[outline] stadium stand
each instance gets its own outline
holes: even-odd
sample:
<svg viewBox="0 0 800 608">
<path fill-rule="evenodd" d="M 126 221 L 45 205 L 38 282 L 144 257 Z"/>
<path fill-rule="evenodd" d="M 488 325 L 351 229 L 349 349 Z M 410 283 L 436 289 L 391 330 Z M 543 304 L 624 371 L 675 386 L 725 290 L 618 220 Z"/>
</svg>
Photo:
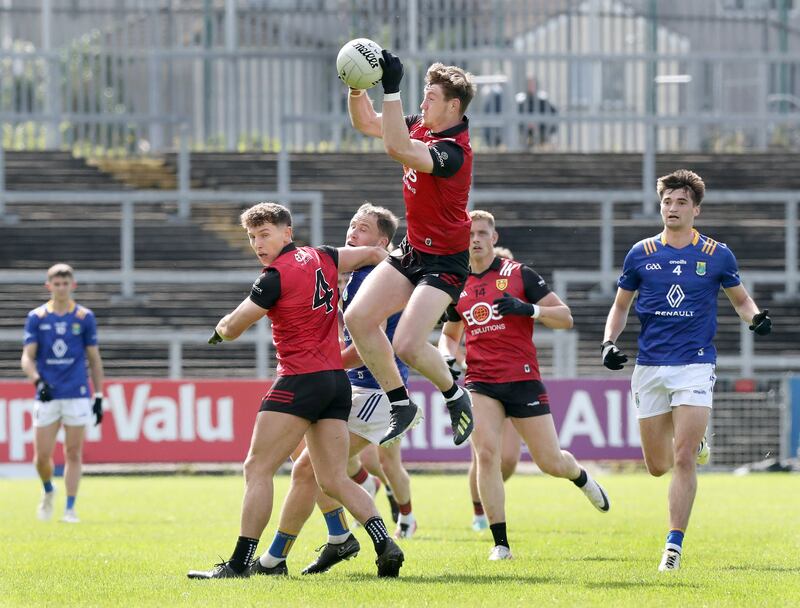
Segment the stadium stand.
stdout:
<svg viewBox="0 0 800 608">
<path fill-rule="evenodd" d="M 79 271 L 119 268 L 119 205 L 10 205 L 20 223 L 0 226 L 0 256 L 6 269 L 41 271 L 57 259 L 71 262 Z M 137 269 L 168 270 L 258 270 L 237 223 L 238 207 L 230 205 L 197 204 L 188 223 L 174 221 L 175 204 L 149 204 L 136 206 L 135 261 Z M 599 265 L 601 219 L 599 205 L 587 202 L 564 205 L 549 203 L 524 204 L 500 201 L 484 206 L 496 215 L 503 245 L 510 248 L 517 258 L 538 268 L 549 282 L 557 269 L 595 270 Z M 325 242 L 341 243 L 353 210 L 365 198 L 403 215 L 399 167 L 383 155 L 373 153 L 291 154 L 292 189 L 323 192 Z M 206 329 L 245 295 L 246 285 L 136 285 L 141 298 L 133 302 L 115 301 L 119 286 L 82 284 L 76 296 L 96 312 L 102 329 L 141 327 L 159 329 Z M 641 156 L 630 154 L 505 154 L 478 154 L 475 163 L 475 188 L 558 188 L 612 190 L 639 189 Z M 176 155 L 167 155 L 163 163 L 139 163 L 134 171 L 121 164 L 106 167 L 110 174 L 62 152 L 6 152 L 7 186 L 13 190 L 58 188 L 123 190 L 138 185 L 172 184 L 167 177 L 176 173 Z M 784 206 L 778 203 L 724 205 L 707 204 L 698 223 L 701 230 L 732 246 L 744 271 L 779 270 L 783 268 Z M 659 155 L 657 175 L 686 165 L 703 175 L 712 198 L 715 189 L 765 190 L 800 188 L 800 179 L 791 154 L 705 155 Z M 277 190 L 277 155 L 269 153 L 193 153 L 191 159 L 193 188 L 244 190 Z M 578 373 L 583 376 L 607 375 L 598 362 L 598 347 L 610 299 L 599 296 L 586 285 L 574 285 L 565 296 L 571 306 L 580 335 Z M 225 353 L 208 353 L 206 349 L 185 347 L 184 376 L 246 376 L 252 372 L 253 346 L 226 345 Z M 166 375 L 167 345 L 141 345 L 134 348 L 104 345 L 109 373 L 129 375 Z M 781 287 L 761 285 L 754 289 L 757 299 L 774 313 L 775 331 L 769 341 L 757 342 L 756 352 L 800 354 L 800 330 L 790 324 L 792 302 L 775 302 L 770 295 Z M 641 204 L 621 203 L 614 206 L 615 230 L 614 265 L 618 267 L 631 244 L 660 230 L 658 217 L 640 217 Z M 4 314 L 0 329 L 20 329 L 25 312 L 45 294 L 39 286 L 19 286 L 1 291 Z M 740 323 L 722 295 L 717 345 L 721 353 L 738 353 Z M 0 377 L 18 377 L 18 347 L 5 343 Z M 634 352 L 637 320 L 631 315 L 629 331 L 624 332 L 620 347 Z M 297 240 L 307 243 L 308 231 L 303 208 L 297 208 Z"/>
</svg>

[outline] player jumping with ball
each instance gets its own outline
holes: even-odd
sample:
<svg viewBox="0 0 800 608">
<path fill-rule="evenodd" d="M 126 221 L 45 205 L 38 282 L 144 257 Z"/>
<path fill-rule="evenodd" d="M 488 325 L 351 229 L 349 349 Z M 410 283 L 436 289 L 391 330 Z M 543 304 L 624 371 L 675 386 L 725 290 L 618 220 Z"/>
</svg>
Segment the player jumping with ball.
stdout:
<svg viewBox="0 0 800 608">
<path fill-rule="evenodd" d="M 394 354 L 428 378 L 443 394 L 450 414 L 454 443 L 460 446 L 474 430 L 470 394 L 457 386 L 437 349 L 428 342 L 428 336 L 449 304 L 457 302 L 469 272 L 469 236 L 471 221 L 466 210 L 472 175 L 472 152 L 469 140 L 469 122 L 465 113 L 476 92 L 471 75 L 460 68 L 436 63 L 428 67 L 420 115 L 404 116 L 400 96 L 403 66 L 399 58 L 384 50 L 382 54 L 383 113 L 377 115 L 365 91 L 350 89 L 348 107 L 353 126 L 363 134 L 382 139 L 388 155 L 403 165 L 403 191 L 406 210 L 407 235 L 396 252 L 374 270 L 364 282 L 357 298 L 345 313 L 345 322 L 361 357 L 389 399 L 391 406 L 390 427 L 380 444 L 387 445 L 399 440 L 422 416 L 421 410 L 410 401 L 394 359 Z M 379 327 L 389 316 L 403 310 L 391 344 Z"/>
</svg>

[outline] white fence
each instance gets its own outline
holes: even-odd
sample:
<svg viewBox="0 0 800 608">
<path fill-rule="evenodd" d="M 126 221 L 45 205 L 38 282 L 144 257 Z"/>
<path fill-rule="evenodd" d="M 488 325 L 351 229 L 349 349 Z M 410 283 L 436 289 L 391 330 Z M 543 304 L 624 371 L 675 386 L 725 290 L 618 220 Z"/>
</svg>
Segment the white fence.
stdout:
<svg viewBox="0 0 800 608">
<path fill-rule="evenodd" d="M 310 0 L 237 0 L 168 2 L 164 0 L 43 0 L 39 3 L 8 0 L 1 5 L 3 47 L 0 51 L 0 112 L 5 113 L 4 137 L 8 145 L 28 147 L 73 147 L 87 153 L 156 152 L 177 147 L 180 121 L 186 121 L 192 145 L 199 149 L 358 148 L 364 144 L 346 125 L 345 88 L 337 81 L 334 63 L 338 48 L 348 39 L 365 35 L 398 52 L 405 61 L 404 104 L 410 112 L 419 102 L 425 68 L 434 61 L 458 63 L 484 79 L 472 108 L 475 145 L 520 149 L 545 145 L 564 151 L 627 151 L 800 149 L 800 41 L 797 12 L 778 2 L 762 2 L 763 10 L 739 10 L 736 2 L 565 0 L 498 1 L 454 0 Z M 282 132 L 286 115 L 301 117 Z"/>
</svg>

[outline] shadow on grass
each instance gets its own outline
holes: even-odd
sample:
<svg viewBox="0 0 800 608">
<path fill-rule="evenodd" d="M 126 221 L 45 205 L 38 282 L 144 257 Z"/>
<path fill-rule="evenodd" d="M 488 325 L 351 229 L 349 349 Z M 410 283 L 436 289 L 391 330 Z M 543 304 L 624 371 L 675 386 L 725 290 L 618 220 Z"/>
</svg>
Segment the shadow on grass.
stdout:
<svg viewBox="0 0 800 608">
<path fill-rule="evenodd" d="M 793 567 L 769 565 L 737 565 L 720 568 L 722 570 L 729 570 L 747 572 L 747 571 L 768 572 L 800 573 L 800 566 Z"/>
<path fill-rule="evenodd" d="M 502 573 L 468 574 L 453 574 L 431 575 L 424 576 L 420 575 L 412 575 L 406 576 L 402 574 L 397 580 L 404 582 L 417 583 L 466 584 L 524 583 L 529 584 L 560 584 L 567 582 L 562 577 L 515 575 Z M 360 573 L 352 573 L 345 576 L 349 580 L 362 582 L 391 579 L 378 579 L 373 575 L 368 575 Z"/>
<path fill-rule="evenodd" d="M 608 556 L 585 556 L 581 557 L 575 557 L 566 559 L 565 561 L 574 561 L 581 562 L 585 561 L 592 562 L 620 562 L 637 561 L 630 557 Z"/>
<path fill-rule="evenodd" d="M 583 586 L 590 589 L 630 589 L 659 587 L 672 588 L 679 587 L 697 589 L 701 585 L 685 582 L 665 579 L 661 581 L 644 580 L 638 581 L 616 581 L 592 582 L 584 583 Z"/>
</svg>

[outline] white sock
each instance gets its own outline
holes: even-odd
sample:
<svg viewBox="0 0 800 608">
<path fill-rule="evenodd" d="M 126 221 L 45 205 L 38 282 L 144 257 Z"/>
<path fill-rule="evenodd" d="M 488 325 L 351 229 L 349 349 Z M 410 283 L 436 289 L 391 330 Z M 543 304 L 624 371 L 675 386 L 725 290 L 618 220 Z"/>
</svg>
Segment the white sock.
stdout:
<svg viewBox="0 0 800 608">
<path fill-rule="evenodd" d="M 372 496 L 377 492 L 376 477 L 370 474 L 365 481 L 359 485 Z"/>
<path fill-rule="evenodd" d="M 350 535 L 349 530 L 347 533 L 339 535 L 328 535 L 328 540 L 326 541 L 330 544 L 340 544 L 345 542 Z"/>
<path fill-rule="evenodd" d="M 397 524 L 399 525 L 403 524 L 410 525 L 415 521 L 415 519 L 413 512 L 405 515 L 400 512 Z"/>
<path fill-rule="evenodd" d="M 285 561 L 285 558 L 281 558 L 273 556 L 267 550 L 259 559 L 261 565 L 265 567 L 272 568 L 276 566 Z"/>
</svg>

